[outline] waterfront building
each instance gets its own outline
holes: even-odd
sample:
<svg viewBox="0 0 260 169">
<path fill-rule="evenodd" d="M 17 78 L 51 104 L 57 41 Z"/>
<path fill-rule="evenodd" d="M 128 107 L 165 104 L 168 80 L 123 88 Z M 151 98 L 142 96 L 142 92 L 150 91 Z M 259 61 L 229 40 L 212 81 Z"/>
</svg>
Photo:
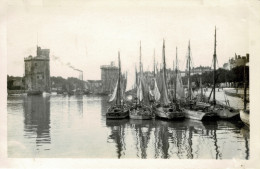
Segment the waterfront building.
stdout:
<svg viewBox="0 0 260 169">
<path fill-rule="evenodd" d="M 90 92 L 94 94 L 103 94 L 102 88 L 103 84 L 102 86 L 102 80 L 88 80 L 87 83 L 87 87 Z"/>
<path fill-rule="evenodd" d="M 30 91 L 41 91 L 41 92 L 45 91 L 49 92 L 50 90 L 50 71 L 49 56 L 50 50 L 48 49 L 41 49 L 41 47 L 37 46 L 37 50 L 36 54 L 38 54 L 34 57 L 31 56 L 24 58 L 25 68 L 25 75 L 24 79 L 25 85 L 25 90 Z"/>
<path fill-rule="evenodd" d="M 237 55 L 235 52 L 235 57 L 230 59 L 229 60 L 228 62 L 223 64 L 223 68 L 227 70 L 230 70 L 234 68 L 239 66 L 243 66 L 245 62 L 247 65 L 249 62 L 249 55 L 247 52 L 246 56 Z"/>
<path fill-rule="evenodd" d="M 208 72 L 212 71 L 211 67 L 207 66 L 198 66 L 200 67 L 195 67 L 191 69 L 190 74 L 192 75 L 199 74 L 200 75 L 204 73 L 204 72 Z M 185 71 L 180 71 L 181 76 L 183 77 L 187 75 L 188 70 L 183 70 Z"/>
<path fill-rule="evenodd" d="M 245 64 L 243 63 L 248 63 L 249 61 L 249 55 L 247 52 L 246 56 L 242 56 L 235 54 L 235 58 L 233 58 L 229 60 L 230 68 L 231 69 L 232 69 L 239 66 L 243 66 Z"/>
<path fill-rule="evenodd" d="M 104 94 L 111 94 L 116 84 L 118 77 L 118 66 L 117 68 L 114 64 L 114 62 L 110 62 L 112 63 L 109 65 L 103 65 L 100 67 L 101 71 L 101 77 L 102 89 L 101 89 Z"/>
</svg>

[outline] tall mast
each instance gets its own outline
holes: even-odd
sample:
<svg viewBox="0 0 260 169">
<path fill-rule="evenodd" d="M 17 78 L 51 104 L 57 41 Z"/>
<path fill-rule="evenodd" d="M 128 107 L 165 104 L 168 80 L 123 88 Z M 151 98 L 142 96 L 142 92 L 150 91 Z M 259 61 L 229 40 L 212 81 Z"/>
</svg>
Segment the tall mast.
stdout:
<svg viewBox="0 0 260 169">
<path fill-rule="evenodd" d="M 247 81 L 246 76 L 246 59 L 244 62 L 244 111 L 246 111 L 247 99 L 246 101 L 247 93 L 247 87 L 246 84 L 247 86 L 246 81 Z"/>
<path fill-rule="evenodd" d="M 139 61 L 140 73 L 141 73 L 142 66 L 141 57 L 141 40 L 140 42 L 140 54 Z"/>
<path fill-rule="evenodd" d="M 141 40 L 140 42 L 140 49 L 139 53 L 140 51 L 139 62 L 139 70 L 140 68 L 139 72 L 140 70 L 139 74 L 140 72 L 139 77 L 139 81 L 138 86 L 139 88 L 141 84 L 142 70 L 143 67 L 142 66 L 141 54 L 142 56 L 141 49 Z M 140 99 L 139 97 L 138 101 L 139 105 L 141 103 Z"/>
<path fill-rule="evenodd" d="M 118 50 L 118 60 L 119 64 L 118 62 L 119 66 L 119 70 L 118 74 L 119 72 L 118 83 L 117 93 L 117 97 L 116 101 L 117 105 L 121 105 L 121 91 L 120 87 L 121 75 L 121 68 L 120 57 L 120 53 Z"/>
<path fill-rule="evenodd" d="M 165 54 L 165 40 L 163 40 L 163 71 L 164 73 L 163 74 L 165 82 L 165 86 L 166 84 L 166 67 Z M 165 87 L 167 88 L 166 85 Z"/>
<path fill-rule="evenodd" d="M 190 69 L 191 71 L 190 62 L 190 42 L 189 40 L 188 53 L 188 98 L 190 103 L 191 97 L 191 89 L 190 74 Z"/>
<path fill-rule="evenodd" d="M 155 48 L 154 51 L 154 73 L 153 71 L 154 74 L 154 78 L 155 76 Z"/>
<path fill-rule="evenodd" d="M 202 67 L 201 68 L 202 72 L 201 70 L 200 82 L 201 94 L 201 102 L 203 99 L 203 94 L 202 81 L 203 70 Z"/>
<path fill-rule="evenodd" d="M 177 88 L 177 72 L 178 74 L 177 65 L 177 46 L 176 48 L 176 60 L 175 73 L 175 88 L 174 89 L 175 97 L 174 98 L 176 102 L 177 99 L 177 92 L 176 94 Z"/>
<path fill-rule="evenodd" d="M 137 87 L 138 83 L 138 77 L 136 65 L 135 66 L 135 87 Z"/>
<path fill-rule="evenodd" d="M 213 62 L 214 66 L 213 77 L 213 105 L 217 104 L 216 103 L 215 96 L 215 89 L 216 83 L 215 85 L 216 81 L 216 78 L 215 80 L 216 77 L 215 78 L 216 75 L 216 26 L 215 28 L 215 36 L 214 47 Z"/>
</svg>

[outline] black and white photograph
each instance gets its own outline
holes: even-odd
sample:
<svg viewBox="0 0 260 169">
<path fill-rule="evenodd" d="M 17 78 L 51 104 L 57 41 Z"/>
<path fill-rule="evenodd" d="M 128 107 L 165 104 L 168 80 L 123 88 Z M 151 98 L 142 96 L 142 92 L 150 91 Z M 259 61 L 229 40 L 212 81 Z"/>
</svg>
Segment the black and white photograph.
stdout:
<svg viewBox="0 0 260 169">
<path fill-rule="evenodd" d="M 6 1 L 5 7 L 1 15 L 1 45 L 1 107 L 1 132 L 5 133 L 1 138 L 1 153 L 5 153 L 3 163 L 4 167 L 37 168 L 40 160 L 57 159 L 63 160 L 48 167 L 54 168 L 74 159 L 81 162 L 85 160 L 109 160 L 101 166 L 102 161 L 90 168 L 110 168 L 110 159 L 113 163 L 112 168 L 121 168 L 120 163 L 129 163 L 124 165 L 130 167 L 132 160 L 137 160 L 143 165 L 133 164 L 136 168 L 155 167 L 155 163 L 164 168 L 251 168 L 257 168 L 256 162 L 259 157 L 259 130 L 256 129 L 260 119 L 256 108 L 259 102 L 250 95 L 258 95 L 259 80 L 254 75 L 258 74 L 259 54 L 256 50 L 259 45 L 260 31 L 260 0 L 232 0 L 228 1 L 218 0 L 149 0 L 14 0 Z M 201 160 L 207 164 L 196 166 Z M 20 165 L 23 159 L 30 160 Z M 46 167 L 47 162 L 40 164 Z M 66 167 L 74 167 L 71 163 Z"/>
</svg>

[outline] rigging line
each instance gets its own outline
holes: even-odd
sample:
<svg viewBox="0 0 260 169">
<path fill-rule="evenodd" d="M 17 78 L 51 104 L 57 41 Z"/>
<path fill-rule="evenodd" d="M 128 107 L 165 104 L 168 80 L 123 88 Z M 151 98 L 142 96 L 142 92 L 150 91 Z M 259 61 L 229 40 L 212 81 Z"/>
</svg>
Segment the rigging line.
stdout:
<svg viewBox="0 0 260 169">
<path fill-rule="evenodd" d="M 216 59 L 217 67 L 220 68 L 218 64 L 218 58 L 216 56 Z"/>
<path fill-rule="evenodd" d="M 212 58 L 212 62 L 210 67 L 212 68 L 213 67 L 214 59 L 215 58 Z"/>
</svg>

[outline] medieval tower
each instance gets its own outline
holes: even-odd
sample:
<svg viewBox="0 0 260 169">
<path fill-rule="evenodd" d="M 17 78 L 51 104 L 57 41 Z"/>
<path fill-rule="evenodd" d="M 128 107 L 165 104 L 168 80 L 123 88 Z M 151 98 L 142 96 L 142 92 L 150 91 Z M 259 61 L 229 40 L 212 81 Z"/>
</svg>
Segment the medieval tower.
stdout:
<svg viewBox="0 0 260 169">
<path fill-rule="evenodd" d="M 49 56 L 50 50 L 48 49 L 40 49 L 42 48 L 37 46 L 37 55 L 34 57 L 30 56 L 26 58 L 24 58 L 25 68 L 25 89 L 28 91 L 35 91 L 42 92 L 44 91 L 49 92 L 50 90 L 50 69 Z"/>
</svg>

